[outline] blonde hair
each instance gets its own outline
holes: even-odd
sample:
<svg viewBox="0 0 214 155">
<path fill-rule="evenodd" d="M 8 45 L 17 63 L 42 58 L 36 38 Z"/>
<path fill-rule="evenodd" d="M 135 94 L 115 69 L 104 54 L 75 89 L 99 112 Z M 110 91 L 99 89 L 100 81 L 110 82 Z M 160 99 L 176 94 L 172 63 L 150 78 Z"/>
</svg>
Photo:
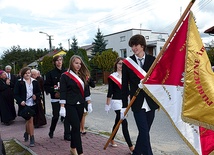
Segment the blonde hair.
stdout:
<svg viewBox="0 0 214 155">
<path fill-rule="evenodd" d="M 73 55 L 70 59 L 69 64 L 68 71 L 72 70 L 74 73 L 75 71 L 73 64 L 73 61 L 74 63 L 75 59 L 79 59 L 81 62 L 81 67 L 77 75 L 83 80 L 86 85 L 88 79 L 90 76 L 90 72 L 83 61 L 81 57 L 77 55 Z"/>
</svg>

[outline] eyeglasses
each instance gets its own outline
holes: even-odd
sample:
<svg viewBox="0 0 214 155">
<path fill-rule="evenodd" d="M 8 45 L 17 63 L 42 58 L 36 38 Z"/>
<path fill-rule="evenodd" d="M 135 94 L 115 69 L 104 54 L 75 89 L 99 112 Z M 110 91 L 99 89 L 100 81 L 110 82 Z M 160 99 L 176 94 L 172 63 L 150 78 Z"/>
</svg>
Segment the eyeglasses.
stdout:
<svg viewBox="0 0 214 155">
<path fill-rule="evenodd" d="M 116 64 L 122 65 L 124 63 L 118 63 Z"/>
</svg>

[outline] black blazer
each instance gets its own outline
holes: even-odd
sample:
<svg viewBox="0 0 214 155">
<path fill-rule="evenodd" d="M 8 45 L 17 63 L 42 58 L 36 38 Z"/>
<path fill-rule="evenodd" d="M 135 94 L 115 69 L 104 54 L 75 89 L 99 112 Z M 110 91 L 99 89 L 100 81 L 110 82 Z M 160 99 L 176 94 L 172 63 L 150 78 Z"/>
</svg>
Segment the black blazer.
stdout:
<svg viewBox="0 0 214 155">
<path fill-rule="evenodd" d="M 20 113 L 20 111 L 25 107 L 21 105 L 22 100 L 23 101 L 27 101 L 26 100 L 27 93 L 26 86 L 25 82 L 20 79 L 20 80 L 17 81 L 15 86 L 14 89 L 14 97 L 19 108 L 18 111 L 18 116 Z M 33 87 L 33 94 L 36 95 L 36 99 L 41 99 L 40 98 L 41 93 L 38 82 L 35 80 L 32 81 Z M 37 100 L 35 101 L 37 104 Z"/>
<path fill-rule="evenodd" d="M 12 87 L 13 89 L 17 81 L 17 78 L 14 74 L 10 74 L 11 80 L 10 78 L 10 83 Z"/>
<path fill-rule="evenodd" d="M 62 74 L 60 80 L 60 100 L 65 100 L 66 104 L 74 105 L 78 102 L 80 102 L 80 103 L 85 105 L 86 104 L 85 97 L 91 96 L 90 95 L 89 87 L 86 83 L 85 85 L 84 92 L 84 96 L 82 96 L 81 92 L 76 82 L 72 79 L 66 75 L 64 74 Z"/>
<path fill-rule="evenodd" d="M 55 97 L 55 93 L 56 93 L 54 89 L 54 85 L 57 85 L 60 80 L 61 74 L 65 72 L 66 71 L 63 67 L 60 71 L 56 66 L 53 70 L 49 71 L 46 75 L 46 80 L 44 82 L 44 89 L 47 94 L 49 94 L 50 92 L 51 98 L 52 99 L 56 99 Z"/>
<path fill-rule="evenodd" d="M 110 78 L 108 76 L 108 90 L 107 97 L 110 98 L 114 99 L 121 100 L 122 96 L 121 90 L 117 84 Z"/>
<path fill-rule="evenodd" d="M 129 68 L 124 64 L 123 63 L 122 70 L 122 96 L 123 108 L 126 108 L 128 105 L 128 95 L 130 94 L 131 99 L 132 98 L 138 88 L 138 85 L 141 79 Z M 160 107 L 142 90 L 141 90 L 135 100 L 131 107 L 133 112 L 140 110 L 144 101 L 145 98 L 151 110 L 154 110 L 159 108 Z M 143 67 L 144 71 L 146 71 L 147 72 L 155 59 L 156 58 L 150 55 L 145 55 L 145 61 Z M 130 56 L 130 58 L 137 63 L 137 61 L 135 55 Z"/>
</svg>

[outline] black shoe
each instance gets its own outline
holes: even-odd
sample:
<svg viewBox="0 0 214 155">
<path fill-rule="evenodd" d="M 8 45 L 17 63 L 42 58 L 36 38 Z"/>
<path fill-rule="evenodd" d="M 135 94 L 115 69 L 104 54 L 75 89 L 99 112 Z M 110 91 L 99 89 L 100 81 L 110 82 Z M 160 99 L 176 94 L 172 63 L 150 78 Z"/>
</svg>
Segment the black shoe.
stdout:
<svg viewBox="0 0 214 155">
<path fill-rule="evenodd" d="M 24 141 L 27 142 L 29 138 L 28 134 L 29 133 L 25 132 L 23 138 L 24 136 Z"/>
<path fill-rule="evenodd" d="M 64 140 L 71 141 L 71 136 L 64 136 Z"/>
<path fill-rule="evenodd" d="M 10 122 L 5 122 L 4 125 L 9 126 L 10 124 Z"/>
<path fill-rule="evenodd" d="M 30 135 L 30 147 L 34 147 L 35 146 L 34 142 L 35 143 L 33 134 L 31 137 Z"/>
<path fill-rule="evenodd" d="M 53 132 L 51 131 L 50 130 L 49 134 L 48 134 L 51 139 L 53 138 Z"/>
</svg>

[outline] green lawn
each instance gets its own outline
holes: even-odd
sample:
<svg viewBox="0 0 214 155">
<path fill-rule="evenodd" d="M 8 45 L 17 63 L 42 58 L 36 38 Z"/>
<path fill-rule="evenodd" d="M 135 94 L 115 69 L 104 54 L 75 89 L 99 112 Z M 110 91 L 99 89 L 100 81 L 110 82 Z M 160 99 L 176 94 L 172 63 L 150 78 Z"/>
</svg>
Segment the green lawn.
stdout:
<svg viewBox="0 0 214 155">
<path fill-rule="evenodd" d="M 31 153 L 20 145 L 14 140 L 13 139 L 8 141 L 3 141 L 5 147 L 6 153 L 6 155 L 32 155 Z"/>
</svg>

